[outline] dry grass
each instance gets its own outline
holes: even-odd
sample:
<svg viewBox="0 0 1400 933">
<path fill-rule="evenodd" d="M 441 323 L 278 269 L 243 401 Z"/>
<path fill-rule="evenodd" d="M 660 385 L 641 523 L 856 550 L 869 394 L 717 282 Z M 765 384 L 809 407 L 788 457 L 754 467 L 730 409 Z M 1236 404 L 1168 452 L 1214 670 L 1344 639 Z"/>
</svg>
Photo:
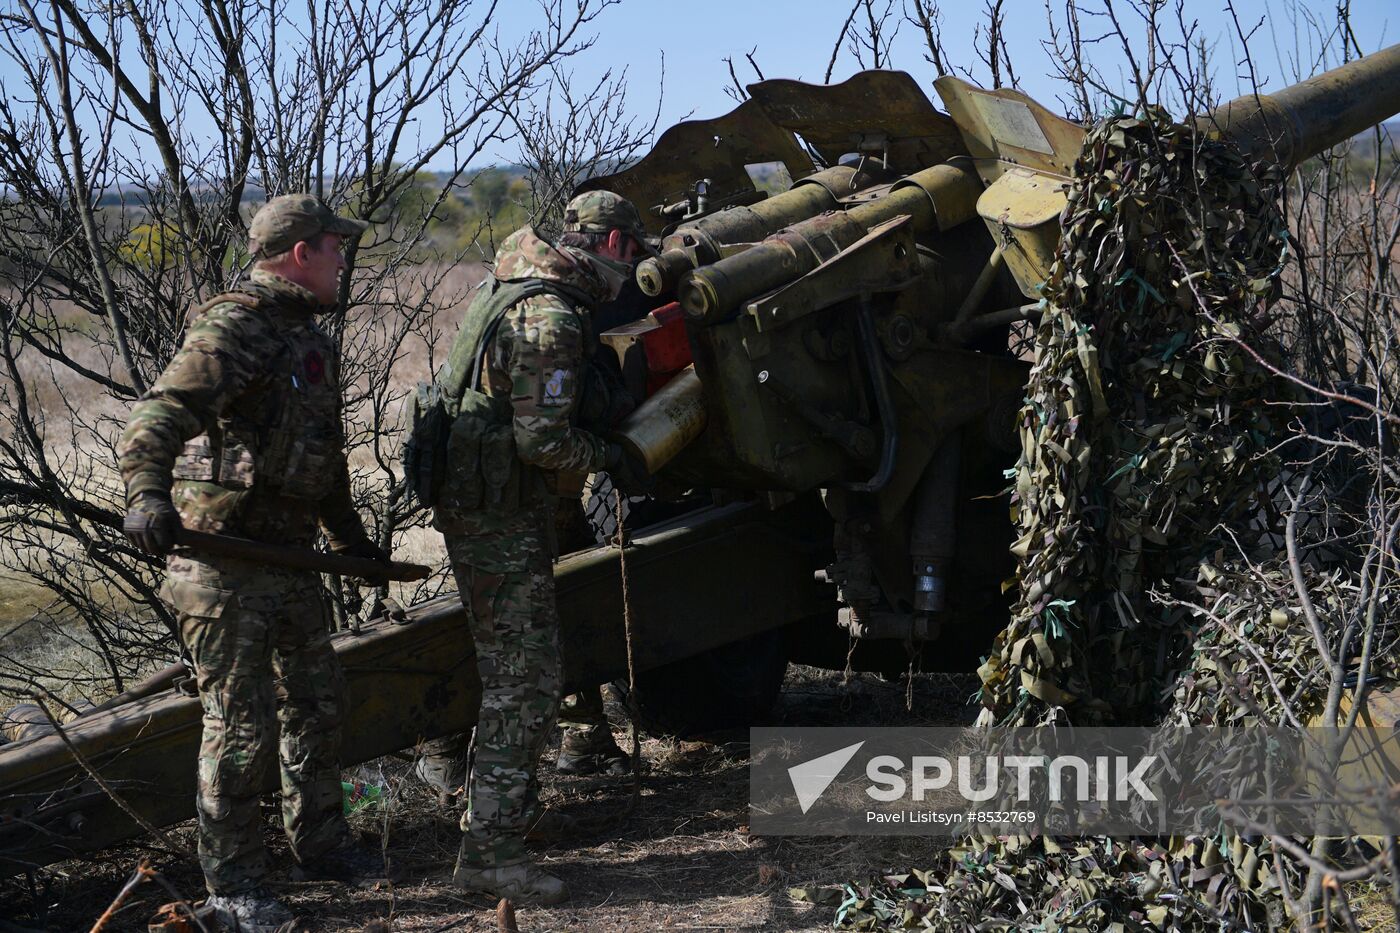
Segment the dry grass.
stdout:
<svg viewBox="0 0 1400 933">
<path fill-rule="evenodd" d="M 123 425 L 127 406 L 93 382 L 80 377 L 56 361 L 28 351 L 16 360 L 29 410 L 38 413 L 34 424 L 42 439 L 50 467 L 61 480 L 85 490 L 90 501 L 109 508 L 118 500 L 120 483 L 110 452 Z M 64 328 L 63 348 L 68 358 L 97 372 L 112 372 L 114 364 L 109 351 L 91 337 L 92 317 L 64 303 L 57 308 L 59 325 Z M 0 570 L 0 634 L 10 624 L 30 618 L 48 602 L 45 589 L 21 574 Z M 14 568 L 23 563 L 17 549 L 27 545 L 9 537 L 0 537 L 0 566 Z M 0 437 L 11 442 L 12 422 L 0 420 Z M 76 553 L 71 547 L 65 553 Z"/>
<path fill-rule="evenodd" d="M 9 644 L 10 625 L 32 618 L 48 601 L 48 590 L 27 579 L 17 578 L 8 574 L 0 573 L 0 626 L 4 627 L 0 632 L 0 644 Z"/>
<path fill-rule="evenodd" d="M 1361 929 L 1380 931 L 1396 930 L 1396 912 L 1391 900 L 1393 893 L 1387 883 L 1359 882 L 1348 886 L 1348 896 L 1351 900 L 1351 907 Z"/>
<path fill-rule="evenodd" d="M 944 844 L 916 837 L 760 837 L 747 833 L 747 734 L 736 734 L 701 743 L 649 738 L 642 744 L 646 767 L 640 806 L 629 816 L 630 780 L 557 776 L 551 766 L 556 749 L 547 752 L 542 774 L 546 805 L 604 827 L 536 852 L 536 857 L 570 884 L 572 896 L 567 905 L 549 909 L 522 908 L 518 914 L 521 930 L 649 931 L 654 930 L 820 930 L 829 928 L 829 911 L 787 898 L 788 887 L 868 876 L 873 872 L 936 864 Z M 309 931 L 366 931 L 373 920 L 387 918 L 391 931 L 495 931 L 494 900 L 460 895 L 449 881 L 459 835 L 455 813 L 440 810 L 432 793 L 408 775 L 407 763 L 388 757 L 358 770 L 383 779 L 392 790 L 392 809 L 356 815 L 357 827 L 383 844 L 403 879 L 390 889 L 347 891 L 333 884 L 279 884 Z M 914 712 L 904 710 L 904 687 L 867 674 L 851 676 L 793 667 L 777 713 L 777 722 L 792 725 L 894 725 L 967 723 L 971 712 L 964 702 L 974 686 L 969 676 L 920 675 L 916 680 Z M 41 872 L 36 898 L 19 879 L 0 883 L 0 916 L 20 925 L 59 930 L 86 928 L 110 900 L 142 852 L 127 848 L 92 863 L 67 863 Z M 147 889 L 116 917 L 112 933 L 143 930 L 148 915 L 168 897 Z M 202 887 L 196 866 L 158 855 L 159 868 L 181 891 L 195 896 Z M 269 803 L 266 837 L 273 848 L 281 878 L 290 862 Z M 192 826 L 183 823 L 177 833 L 191 844 Z"/>
</svg>

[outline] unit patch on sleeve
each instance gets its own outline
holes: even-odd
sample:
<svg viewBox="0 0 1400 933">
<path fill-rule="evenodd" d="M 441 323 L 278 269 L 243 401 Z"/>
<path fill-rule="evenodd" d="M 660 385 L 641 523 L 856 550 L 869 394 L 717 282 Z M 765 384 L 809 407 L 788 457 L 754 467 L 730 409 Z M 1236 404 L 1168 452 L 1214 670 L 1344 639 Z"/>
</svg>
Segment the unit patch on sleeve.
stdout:
<svg viewBox="0 0 1400 933">
<path fill-rule="evenodd" d="M 571 403 L 573 395 L 573 375 L 570 371 L 562 369 L 554 369 L 545 379 L 541 404 L 548 406 L 562 406 Z"/>
</svg>

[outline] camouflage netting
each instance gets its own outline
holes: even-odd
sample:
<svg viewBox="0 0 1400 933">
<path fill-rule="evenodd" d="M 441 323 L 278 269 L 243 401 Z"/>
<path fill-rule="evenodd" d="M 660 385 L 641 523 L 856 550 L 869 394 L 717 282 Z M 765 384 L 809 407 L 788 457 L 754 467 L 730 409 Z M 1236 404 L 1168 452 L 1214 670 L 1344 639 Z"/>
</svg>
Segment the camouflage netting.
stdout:
<svg viewBox="0 0 1400 933">
<path fill-rule="evenodd" d="M 793 898 L 835 907 L 835 926 L 858 930 L 911 929 L 1001 931 L 1030 930 L 1046 933 L 1105 931 L 1219 930 L 1221 914 L 1232 917 L 1247 929 L 1268 929 L 1271 916 L 1276 926 L 1280 917 L 1279 904 L 1243 894 L 1273 887 L 1274 881 L 1254 848 L 1237 841 L 1223 850 L 1207 840 L 1193 840 L 1170 852 L 1157 844 L 1101 838 L 1069 841 L 1013 839 L 991 845 L 978 841 L 951 850 L 946 868 L 884 876 L 867 883 L 824 889 L 792 889 Z"/>
<path fill-rule="evenodd" d="M 1193 647 L 1189 667 L 1177 677 L 1162 722 L 1171 724 L 1228 726 L 1285 723 L 1280 691 L 1287 693 L 1288 707 L 1302 725 L 1317 725 L 1322 718 L 1331 680 L 1313 636 L 1298 610 L 1296 591 L 1286 557 L 1275 557 L 1253 566 L 1242 561 L 1199 565 L 1192 602 L 1203 610 L 1194 613 L 1190 633 Z M 1318 616 L 1329 622 L 1355 617 L 1360 600 L 1355 573 L 1343 568 L 1322 569 L 1305 565 L 1299 569 Z M 1365 675 L 1373 690 L 1400 682 L 1400 656 L 1390 647 L 1368 654 Z M 1377 629 L 1394 631 L 1394 607 L 1385 606 Z M 1203 621 L 1205 610 L 1220 622 Z"/>
<path fill-rule="evenodd" d="M 1208 141 L 1156 109 L 1139 118 L 1108 120 L 1091 131 L 1075 168 L 1057 261 L 1044 291 L 1045 311 L 1036 335 L 1036 361 L 1021 416 L 1022 455 L 1015 473 L 1019 597 L 1011 620 L 981 669 L 983 724 L 1190 725 L 1281 722 L 1282 703 L 1261 667 L 1261 657 L 1295 693 L 1289 705 L 1304 721 L 1320 712 L 1328 683 L 1317 647 L 1299 615 L 1287 560 L 1272 553 L 1260 515 L 1279 464 L 1274 452 L 1289 416 L 1289 391 L 1244 349 L 1269 352 L 1263 314 L 1277 297 L 1289 245 L 1276 177 L 1260 177 L 1229 146 Z M 794 896 L 831 902 L 838 926 L 861 928 L 1104 930 L 1270 928 L 1285 916 L 1269 842 L 1254 845 L 1223 835 L 1214 839 L 1132 840 L 974 839 L 951 851 L 947 866 L 824 890 L 793 891 Z M 1303 568 L 1309 589 L 1331 619 L 1347 615 L 1347 574 Z M 1400 659 L 1378 659 L 1370 676 L 1394 681 Z"/>
<path fill-rule="evenodd" d="M 1196 564 L 1215 549 L 1227 526 L 1241 533 L 1258 506 L 1257 494 L 1276 467 L 1269 453 L 1278 416 L 1265 400 L 1282 398 L 1282 390 L 1241 345 L 1268 346 L 1256 323 L 1277 294 L 1288 239 L 1273 180 L 1261 181 L 1231 146 L 1206 141 L 1155 109 L 1141 118 L 1107 120 L 1089 134 L 1075 169 L 1057 262 L 1044 289 L 1045 311 L 1036 335 L 1036 360 L 1021 415 L 1022 452 L 1012 501 L 1018 523 L 1019 595 L 1012 618 L 980 672 L 986 721 L 1029 726 L 1061 716 L 1078 725 L 1149 724 L 1159 720 L 1167 690 L 1189 656 L 1190 634 L 1184 611 L 1152 605 L 1148 588 L 1195 575 Z"/>
<path fill-rule="evenodd" d="M 886 929 L 1088 931 L 1269 929 L 1287 926 L 1277 872 L 1282 869 L 1296 892 L 1301 875 L 1293 862 L 1278 864 L 1269 841 L 1222 835 L 1214 838 L 1136 839 L 985 838 L 968 840 L 951 851 L 944 867 L 881 877 L 835 889 L 793 890 L 794 896 L 833 907 L 837 926 L 860 930 Z M 1273 683 L 1289 691 L 1290 709 L 1307 724 L 1321 713 L 1329 684 L 1312 637 L 1298 615 L 1287 559 L 1277 558 L 1251 565 L 1243 561 L 1199 566 L 1195 582 L 1181 582 L 1182 598 L 1208 611 L 1219 623 L 1196 611 L 1184 622 L 1193 645 L 1189 666 L 1177 676 L 1161 718 L 1162 723 L 1235 725 L 1279 721 L 1281 705 Z M 1350 572 L 1341 569 L 1321 570 L 1304 566 L 1301 571 L 1321 617 L 1345 618 L 1356 612 L 1357 588 Z M 1375 652 L 1368 677 L 1377 683 L 1395 683 L 1400 676 L 1400 655 L 1392 650 Z M 1264 672 L 1261 657 L 1270 669 L 1272 680 Z"/>
</svg>

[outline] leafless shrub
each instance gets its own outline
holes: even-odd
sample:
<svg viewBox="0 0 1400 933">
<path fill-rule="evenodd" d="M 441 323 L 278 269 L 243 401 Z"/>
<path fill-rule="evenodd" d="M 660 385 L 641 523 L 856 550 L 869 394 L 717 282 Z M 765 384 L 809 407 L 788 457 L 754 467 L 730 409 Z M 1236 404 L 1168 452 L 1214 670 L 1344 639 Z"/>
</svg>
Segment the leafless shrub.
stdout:
<svg viewBox="0 0 1400 933">
<path fill-rule="evenodd" d="M 635 158 L 644 143 L 654 135 L 659 122 L 662 96 L 658 91 L 655 108 L 648 121 L 631 116 L 627 103 L 627 70 L 607 70 L 589 86 L 577 89 L 570 73 L 558 66 L 551 66 L 549 86 L 536 106 L 528 111 L 511 108 L 503 112 L 516 131 L 530 175 L 531 209 L 536 222 L 546 233 L 557 233 L 565 202 L 576 185 L 588 177 L 610 173 Z M 664 84 L 665 62 L 662 55 L 660 81 Z"/>
<path fill-rule="evenodd" d="M 10 629 L 0 650 L 0 691 L 22 692 L 39 680 L 61 679 L 73 693 L 117 691 L 139 671 L 174 653 L 170 616 L 156 595 L 159 568 L 113 531 L 123 509 L 113 449 L 127 410 L 179 346 L 188 308 L 235 283 L 246 264 L 246 220 L 266 196 L 306 189 L 376 225 L 349 256 L 353 272 L 342 282 L 342 313 L 324 322 L 342 347 L 347 431 L 356 496 L 374 536 L 385 547 L 413 539 L 423 517 L 408 507 L 396 469 L 405 395 L 436 363 L 443 331 L 477 277 L 460 272 L 480 231 L 468 231 L 445 250 L 429 235 L 434 218 L 477 177 L 467 170 L 505 138 L 525 135 L 525 149 L 546 162 L 536 199 L 542 210 L 581 171 L 626 156 L 647 127 L 622 121 L 621 75 L 582 95 L 571 88 L 567 63 L 590 47 L 589 29 L 614 0 L 544 0 L 531 28 L 510 39 L 499 29 L 498 2 L 395 0 L 380 5 L 316 1 L 294 11 L 254 0 L 208 0 L 194 5 L 138 0 L 116 5 L 69 0 L 22 0 L 0 16 L 0 51 L 12 76 L 0 81 L 0 472 L 0 562 L 12 582 L 27 583 L 37 609 Z M 76 642 L 60 670 L 18 649 L 27 639 Z M 356 588 L 331 578 L 338 616 L 364 611 Z"/>
<path fill-rule="evenodd" d="M 739 102 L 747 100 L 749 96 L 744 84 L 738 76 L 732 55 L 721 59 L 726 63 L 730 81 L 724 88 L 725 93 L 732 99 Z M 765 77 L 755 58 L 757 48 L 756 46 L 744 55 L 749 65 L 756 75 L 757 80 L 762 81 Z"/>
<path fill-rule="evenodd" d="M 829 83 L 837 60 L 843 47 L 853 57 L 860 68 L 886 68 L 891 66 L 891 46 L 904 19 L 895 16 L 895 0 L 884 0 L 883 4 L 874 0 L 856 0 L 835 41 L 823 80 Z"/>
</svg>

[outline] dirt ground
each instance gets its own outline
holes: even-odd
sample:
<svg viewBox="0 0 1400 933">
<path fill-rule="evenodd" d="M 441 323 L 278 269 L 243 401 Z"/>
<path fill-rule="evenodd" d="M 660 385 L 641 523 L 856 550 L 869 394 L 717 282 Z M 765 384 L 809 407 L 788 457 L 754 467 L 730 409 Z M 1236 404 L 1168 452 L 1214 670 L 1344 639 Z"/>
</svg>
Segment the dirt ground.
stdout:
<svg viewBox="0 0 1400 933">
<path fill-rule="evenodd" d="M 641 746 L 645 764 L 640 802 L 630 815 L 631 779 L 557 776 L 551 764 L 558 748 L 546 753 L 542 789 L 546 804 L 590 824 L 576 837 L 536 850 L 536 857 L 569 884 L 572 898 L 557 908 L 520 908 L 516 917 L 521 931 L 829 930 L 832 910 L 790 900 L 789 887 L 870 877 L 873 873 L 934 864 L 941 856 L 941 842 L 917 837 L 761 837 L 748 834 L 747 733 L 690 741 L 646 738 Z M 389 889 L 352 890 L 330 883 L 280 883 L 276 886 L 297 912 L 304 930 L 436 933 L 497 930 L 494 901 L 461 895 L 449 882 L 458 836 L 455 813 L 439 808 L 433 793 L 410 775 L 408 762 L 389 757 L 356 770 L 389 786 L 391 805 L 358 813 L 353 820 L 369 841 L 382 844 L 401 879 Z M 912 711 L 906 710 L 906 683 L 793 666 L 775 714 L 776 725 L 894 725 L 967 723 L 974 712 L 967 702 L 976 685 L 971 675 L 916 675 Z M 52 866 L 36 878 L 0 881 L 0 932 L 89 930 L 144 856 L 185 896 L 202 897 L 197 867 L 171 854 L 131 847 L 97 860 Z M 142 931 L 155 908 L 173 898 L 151 882 L 139 886 L 105 929 L 115 932 Z M 276 810 L 267 802 L 264 812 L 279 877 L 285 878 L 290 859 L 276 825 Z M 192 824 L 183 824 L 171 836 L 193 848 Z"/>
</svg>

